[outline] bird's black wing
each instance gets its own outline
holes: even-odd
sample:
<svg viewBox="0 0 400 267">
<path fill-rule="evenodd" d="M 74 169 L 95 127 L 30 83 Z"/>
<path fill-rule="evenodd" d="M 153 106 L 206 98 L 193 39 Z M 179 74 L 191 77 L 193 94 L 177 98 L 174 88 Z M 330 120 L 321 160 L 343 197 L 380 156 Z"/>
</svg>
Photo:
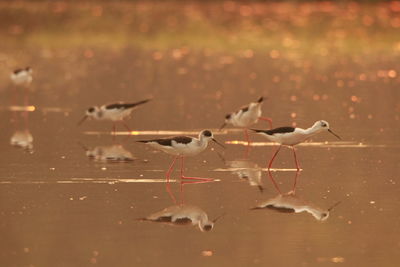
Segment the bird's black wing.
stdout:
<svg viewBox="0 0 400 267">
<path fill-rule="evenodd" d="M 272 135 L 280 133 L 287 133 L 294 132 L 295 130 L 295 128 L 291 127 L 281 127 L 277 128 L 269 130 L 264 130 L 250 129 L 256 132 L 259 132 L 264 133 L 268 135 Z"/>
<path fill-rule="evenodd" d="M 106 106 L 106 109 L 126 109 L 133 108 L 139 105 L 149 102 L 152 99 L 147 99 L 138 102 L 132 103 L 118 103 L 110 104 Z"/>
<path fill-rule="evenodd" d="M 177 137 L 159 139 L 145 140 L 140 140 L 136 142 L 148 143 L 155 142 L 163 146 L 172 146 L 172 141 L 174 141 L 181 144 L 187 144 L 191 142 L 192 142 L 193 139 L 191 137 L 183 136 L 175 136 Z"/>
</svg>

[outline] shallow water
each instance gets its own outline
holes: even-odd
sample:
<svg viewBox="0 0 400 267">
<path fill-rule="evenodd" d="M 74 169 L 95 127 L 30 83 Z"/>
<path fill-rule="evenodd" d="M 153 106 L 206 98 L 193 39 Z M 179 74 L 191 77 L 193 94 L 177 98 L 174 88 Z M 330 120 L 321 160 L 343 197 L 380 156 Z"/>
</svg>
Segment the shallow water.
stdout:
<svg viewBox="0 0 400 267">
<path fill-rule="evenodd" d="M 257 6 L 249 5 L 231 11 L 233 2 L 176 5 L 172 1 L 167 7 L 178 12 L 194 12 L 192 5 L 199 6 L 200 21 L 211 17 L 210 27 L 217 32 L 201 31 L 203 39 L 194 34 L 195 42 L 176 44 L 176 40 L 159 40 L 159 46 L 142 46 L 156 38 L 150 32 L 133 44 L 118 39 L 118 45 L 109 48 L 107 41 L 115 37 L 112 32 L 99 27 L 92 30 L 105 38 L 105 43 L 94 44 L 79 35 L 72 26 L 65 34 L 71 41 L 62 43 L 58 33 L 27 15 L 21 23 L 22 34 L 16 20 L 1 20 L 6 30 L 0 34 L 6 41 L 1 44 L 0 118 L 2 122 L 0 163 L 0 260 L 1 266 L 161 266 L 249 266 L 329 266 L 333 264 L 344 266 L 398 266 L 400 249 L 399 126 L 399 50 L 393 48 L 398 40 L 387 39 L 378 44 L 373 35 L 360 41 L 371 46 L 358 54 L 346 46 L 341 51 L 327 45 L 328 53 L 322 57 L 311 54 L 303 55 L 303 48 L 289 47 L 284 43 L 256 45 L 251 42 L 221 49 L 217 35 L 236 32 L 228 26 L 257 27 L 257 20 L 248 19 L 247 12 L 257 10 Z M 230 128 L 218 131 L 225 114 L 262 96 L 268 97 L 263 106 L 263 114 L 273 119 L 274 126 L 310 127 L 316 120 L 325 119 L 342 140 L 323 132 L 296 148 L 302 170 L 297 174 L 291 150 L 283 148 L 275 160 L 272 172 L 268 174 L 266 167 L 275 147 L 260 136 L 250 135 L 253 142 L 248 154 L 242 130 Z M 212 129 L 217 140 L 225 144 L 226 150 L 210 143 L 210 149 L 185 161 L 186 175 L 215 178 L 214 182 L 180 185 L 178 165 L 167 189 L 164 177 L 172 158 L 134 141 L 180 134 L 195 136 L 203 129 Z M 121 9 L 130 8 L 154 14 L 153 20 L 147 21 L 151 30 L 159 22 L 172 20 L 152 3 L 143 2 L 106 5 L 111 11 L 99 11 L 103 4 L 69 5 L 63 2 L 53 5 L 38 1 L 24 6 L 1 4 L 0 12 L 13 18 L 19 12 L 44 14 L 48 25 L 76 16 L 76 27 L 85 27 L 85 20 L 75 12 L 92 12 L 94 22 L 100 22 L 101 16 L 117 18 Z M 151 97 L 152 101 L 138 108 L 127 122 L 134 132 L 128 133 L 118 124 L 116 136 L 111 135 L 112 123 L 89 121 L 78 127 L 77 123 L 88 107 L 116 101 L 137 101 Z M 203 232 L 196 226 L 174 226 L 162 223 L 137 220 L 176 204 L 174 199 L 179 203 L 196 206 L 206 213 L 210 220 L 219 218 L 210 232 Z M 271 6 L 271 14 L 252 14 L 268 18 L 279 27 L 287 27 L 286 37 L 301 40 L 301 32 L 313 26 L 287 26 L 286 12 L 292 20 L 296 10 L 288 3 Z M 34 67 L 34 80 L 28 92 L 13 86 L 7 77 L 10 70 L 23 64 Z M 359 5 L 355 20 L 368 21 L 365 16 L 391 21 L 398 17 L 397 8 L 378 3 L 376 12 L 369 6 Z M 268 200 L 275 199 L 281 195 L 305 210 L 297 213 L 280 209 L 252 209 Z M 321 15 L 322 20 L 347 21 L 339 6 L 332 10 L 327 6 Z M 185 31 L 177 14 L 178 23 L 158 32 Z M 389 31 L 384 24 L 358 26 L 368 33 L 373 26 Z M 118 19 L 101 21 L 110 28 L 117 27 Z M 138 26 L 146 16 L 126 25 Z M 317 219 L 321 213 L 330 215 L 322 221 Z M 267 124 L 260 122 L 254 128 L 266 128 Z M 302 14 L 307 20 L 314 21 L 315 17 Z M 279 38 L 280 33 L 274 32 L 270 39 Z M 308 3 L 311 10 L 319 3 Z M 264 10 L 266 4 L 259 4 L 259 10 Z M 239 31 L 237 36 L 245 38 L 244 33 Z M 381 57 L 382 48 L 388 56 Z"/>
</svg>

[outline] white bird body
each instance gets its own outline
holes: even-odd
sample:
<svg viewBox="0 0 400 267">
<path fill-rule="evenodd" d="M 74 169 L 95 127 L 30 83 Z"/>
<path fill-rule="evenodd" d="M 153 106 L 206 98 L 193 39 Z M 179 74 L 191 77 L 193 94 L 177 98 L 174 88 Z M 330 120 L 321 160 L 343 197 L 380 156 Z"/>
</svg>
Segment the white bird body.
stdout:
<svg viewBox="0 0 400 267">
<path fill-rule="evenodd" d="M 263 101 L 263 97 L 262 97 L 256 102 L 252 102 L 246 106 L 245 106 L 234 112 L 230 113 L 225 116 L 225 121 L 221 128 L 222 129 L 226 124 L 230 124 L 236 127 L 241 127 L 246 128 L 258 122 L 262 114 L 261 106 L 262 106 Z"/>
<path fill-rule="evenodd" d="M 128 103 L 120 102 L 112 104 L 104 105 L 99 107 L 95 106 L 88 109 L 85 116 L 80 123 L 82 123 L 88 116 L 96 120 L 109 120 L 114 122 L 121 121 L 130 116 L 133 110 L 138 106 L 142 104 L 146 103 L 151 100 L 149 99 L 141 101 L 134 103 Z"/>
<path fill-rule="evenodd" d="M 207 215 L 204 210 L 196 206 L 184 204 L 167 207 L 161 211 L 156 212 L 140 220 L 165 223 L 175 225 L 197 225 L 201 231 L 209 231 L 213 228 L 214 222 L 209 220 Z"/>
<path fill-rule="evenodd" d="M 10 77 L 14 84 L 18 86 L 23 85 L 29 85 L 32 81 L 32 69 L 29 67 L 24 68 L 26 69 L 18 69 L 13 72 L 10 76 Z"/>
<path fill-rule="evenodd" d="M 233 126 L 238 127 L 248 127 L 253 124 L 257 123 L 259 118 L 262 114 L 261 107 L 261 103 L 250 103 L 247 111 L 243 111 L 243 109 L 231 114 L 231 118 L 230 122 Z"/>
<path fill-rule="evenodd" d="M 205 131 L 200 132 L 198 138 L 185 136 L 179 136 L 168 138 L 159 139 L 145 140 L 137 141 L 140 142 L 145 143 L 156 149 L 160 150 L 168 154 L 179 156 L 192 156 L 196 155 L 200 153 L 206 149 L 210 140 L 217 141 L 213 137 L 212 133 L 207 130 L 203 130 Z"/>
</svg>

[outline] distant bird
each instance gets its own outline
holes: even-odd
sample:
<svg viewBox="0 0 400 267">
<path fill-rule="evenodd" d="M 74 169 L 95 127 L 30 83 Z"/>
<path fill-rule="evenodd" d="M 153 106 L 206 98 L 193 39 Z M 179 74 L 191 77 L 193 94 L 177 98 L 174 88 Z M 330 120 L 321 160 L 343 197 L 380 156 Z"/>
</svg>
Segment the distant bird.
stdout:
<svg viewBox="0 0 400 267">
<path fill-rule="evenodd" d="M 257 102 L 253 102 L 245 106 L 234 112 L 230 113 L 225 116 L 225 121 L 220 128 L 221 131 L 226 125 L 230 124 L 236 127 L 240 127 L 244 128 L 244 132 L 246 140 L 250 146 L 250 141 L 248 133 L 248 129 L 251 125 L 256 123 L 260 120 L 268 121 L 271 129 L 272 127 L 272 119 L 265 117 L 261 117 L 262 113 L 261 108 L 264 98 L 260 97 Z"/>
<path fill-rule="evenodd" d="M 32 68 L 28 67 L 26 67 L 26 68 L 14 70 L 10 77 L 14 84 L 18 86 L 22 85 L 27 86 L 32 82 L 32 75 L 33 71 Z"/>
<path fill-rule="evenodd" d="M 132 112 L 137 106 L 141 105 L 150 101 L 152 99 L 147 99 L 138 102 L 132 103 L 125 103 L 121 102 L 112 104 L 104 105 L 100 107 L 96 106 L 88 108 L 83 118 L 78 122 L 78 126 L 82 124 L 87 118 L 92 118 L 96 120 L 108 120 L 113 122 L 113 133 L 115 134 L 115 122 L 121 122 L 130 133 L 132 131 L 128 126 L 123 120 L 130 116 Z"/>
<path fill-rule="evenodd" d="M 184 156 L 194 156 L 198 154 L 206 149 L 210 140 L 214 141 L 214 142 L 223 147 L 224 146 L 215 140 L 211 131 L 207 130 L 202 130 L 199 134 L 198 138 L 185 136 L 177 136 L 169 138 L 158 139 L 142 140 L 138 141 L 149 145 L 168 154 L 174 155 L 175 157 L 166 174 L 166 179 L 169 183 L 169 178 L 174 166 L 176 160 L 180 157 L 181 159 L 181 179 L 189 179 L 211 181 L 214 179 L 208 178 L 192 177 L 188 177 L 184 176 Z"/>
<path fill-rule="evenodd" d="M 215 222 L 223 216 L 220 216 L 213 220 L 209 220 L 207 215 L 205 211 L 200 208 L 196 206 L 185 204 L 181 204 L 168 207 L 158 212 L 152 214 L 147 217 L 138 219 L 138 220 L 143 221 L 147 221 L 156 222 L 180 226 L 185 225 L 198 225 L 199 229 L 203 232 L 211 231 L 213 229 Z"/>
<path fill-rule="evenodd" d="M 281 127 L 269 130 L 264 130 L 250 129 L 264 136 L 269 140 L 273 142 L 279 143 L 280 145 L 271 159 L 267 168 L 270 169 L 272 165 L 272 163 L 282 146 L 282 145 L 291 147 L 293 151 L 296 164 L 297 170 L 300 170 L 300 168 L 297 160 L 296 153 L 294 146 L 298 144 L 303 142 L 314 135 L 321 132 L 328 131 L 339 139 L 342 139 L 332 131 L 329 126 L 328 122 L 322 120 L 315 122 L 313 126 L 307 129 L 288 127 Z"/>
</svg>

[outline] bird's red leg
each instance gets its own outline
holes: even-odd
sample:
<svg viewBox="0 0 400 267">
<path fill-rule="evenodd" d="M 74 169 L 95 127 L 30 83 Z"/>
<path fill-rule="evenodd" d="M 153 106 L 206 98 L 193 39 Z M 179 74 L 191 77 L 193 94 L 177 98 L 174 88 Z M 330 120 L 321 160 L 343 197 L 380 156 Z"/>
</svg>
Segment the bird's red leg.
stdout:
<svg viewBox="0 0 400 267">
<path fill-rule="evenodd" d="M 193 181 L 187 182 L 189 181 L 182 182 L 185 184 L 187 184 L 192 183 L 190 184 L 196 183 L 207 182 L 213 181 L 215 179 L 210 178 L 192 177 L 188 177 L 184 176 L 184 158 L 185 157 L 181 156 L 181 179 L 199 180 L 201 181 Z"/>
<path fill-rule="evenodd" d="M 248 130 L 246 127 L 244 130 L 244 134 L 247 142 L 247 146 L 250 146 L 251 142 L 249 136 Z"/>
<path fill-rule="evenodd" d="M 112 131 L 113 139 L 114 140 L 115 140 L 116 134 L 116 126 L 114 121 L 113 123 Z"/>
<path fill-rule="evenodd" d="M 268 122 L 271 130 L 272 128 L 272 119 L 267 117 L 259 117 L 259 119 L 264 121 L 268 121 Z"/>
<path fill-rule="evenodd" d="M 29 91 L 27 86 L 24 91 L 24 103 L 26 109 L 28 107 L 29 99 Z"/>
<path fill-rule="evenodd" d="M 132 131 L 128 125 L 123 121 L 121 121 L 124 126 L 128 131 L 130 135 L 132 135 Z"/>
<path fill-rule="evenodd" d="M 297 159 L 296 152 L 294 146 L 292 146 L 292 150 L 293 150 L 294 157 L 296 164 L 297 171 L 300 171 L 300 167 Z"/>
<path fill-rule="evenodd" d="M 249 136 L 248 129 L 246 128 L 245 127 L 244 132 L 245 138 L 247 142 L 246 150 L 244 152 L 244 156 L 246 159 L 249 155 L 251 147 L 250 148 L 251 142 Z"/>
<path fill-rule="evenodd" d="M 268 170 L 270 170 L 273 162 L 276 156 L 280 150 L 282 146 L 283 145 L 280 145 L 274 154 L 270 161 L 268 166 Z"/>
<path fill-rule="evenodd" d="M 170 183 L 166 183 L 166 190 L 168 193 L 174 204 L 177 204 L 177 202 L 175 197 L 173 193 L 172 192 L 170 185 Z"/>
</svg>

